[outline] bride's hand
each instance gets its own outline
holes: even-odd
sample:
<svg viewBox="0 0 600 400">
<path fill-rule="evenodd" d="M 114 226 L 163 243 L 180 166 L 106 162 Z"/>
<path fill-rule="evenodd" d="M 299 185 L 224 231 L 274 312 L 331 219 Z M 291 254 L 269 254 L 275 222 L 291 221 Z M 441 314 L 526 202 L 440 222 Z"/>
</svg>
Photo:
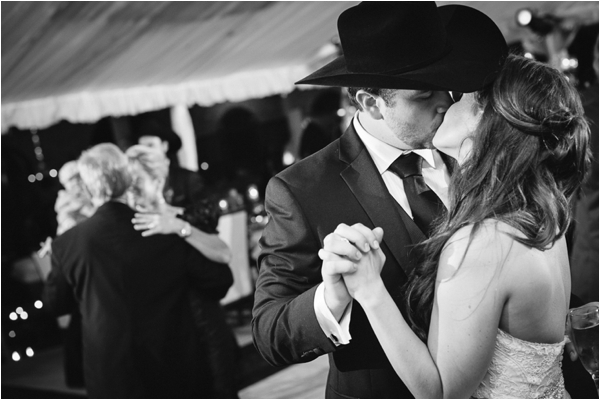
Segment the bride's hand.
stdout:
<svg viewBox="0 0 600 400">
<path fill-rule="evenodd" d="M 351 227 L 341 223 L 334 232 L 326 237 L 323 248 L 319 253 L 319 257 L 324 261 L 323 268 L 342 274 L 348 291 L 352 297 L 359 301 L 366 300 L 372 290 L 379 292 L 381 283 L 380 272 L 385 262 L 385 256 L 379 246 L 383 236 L 383 231 L 380 227 L 372 230 L 361 224 L 356 224 Z"/>
</svg>

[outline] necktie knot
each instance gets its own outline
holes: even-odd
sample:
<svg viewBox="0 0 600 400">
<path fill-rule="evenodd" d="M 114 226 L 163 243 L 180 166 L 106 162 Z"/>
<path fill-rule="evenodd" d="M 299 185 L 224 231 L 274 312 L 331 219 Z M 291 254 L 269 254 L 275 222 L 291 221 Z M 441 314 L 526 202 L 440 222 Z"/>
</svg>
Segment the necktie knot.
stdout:
<svg viewBox="0 0 600 400">
<path fill-rule="evenodd" d="M 399 156 L 388 169 L 395 173 L 402 179 L 413 176 L 422 176 L 421 165 L 422 167 L 422 158 L 417 154 L 413 152 Z"/>
<path fill-rule="evenodd" d="M 437 196 L 427 185 L 422 175 L 422 158 L 417 154 L 411 153 L 400 156 L 390 165 L 389 170 L 397 175 L 402 179 L 404 187 L 404 191 L 410 207 L 413 216 L 413 220 L 423 233 L 429 235 L 433 219 L 443 211 L 443 205 L 441 201 Z"/>
</svg>

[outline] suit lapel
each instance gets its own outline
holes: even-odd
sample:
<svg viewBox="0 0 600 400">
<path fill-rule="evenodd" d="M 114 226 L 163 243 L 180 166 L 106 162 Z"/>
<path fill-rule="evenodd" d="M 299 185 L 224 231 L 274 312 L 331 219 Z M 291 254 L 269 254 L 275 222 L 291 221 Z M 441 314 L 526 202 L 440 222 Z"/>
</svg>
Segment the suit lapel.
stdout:
<svg viewBox="0 0 600 400">
<path fill-rule="evenodd" d="M 384 231 L 384 238 L 383 243 L 408 276 L 414 266 L 409 254 L 418 235 L 411 235 L 405 225 L 405 219 L 414 224 L 407 214 L 404 219 L 397 211 L 397 204 L 388 191 L 368 152 L 351 124 L 346 132 L 340 139 L 340 160 L 348 164 L 347 168 L 342 171 L 340 175 L 370 218 L 375 227 L 381 227 Z"/>
</svg>

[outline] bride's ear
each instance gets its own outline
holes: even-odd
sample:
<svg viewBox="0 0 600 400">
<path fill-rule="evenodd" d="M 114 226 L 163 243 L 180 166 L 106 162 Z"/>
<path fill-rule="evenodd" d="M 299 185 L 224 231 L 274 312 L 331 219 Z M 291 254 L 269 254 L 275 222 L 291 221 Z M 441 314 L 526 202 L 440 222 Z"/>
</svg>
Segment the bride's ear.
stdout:
<svg viewBox="0 0 600 400">
<path fill-rule="evenodd" d="M 457 161 L 459 165 L 461 165 L 467 160 L 471 153 L 473 146 L 473 139 L 470 137 L 468 137 L 462 140 L 458 153 Z"/>
</svg>

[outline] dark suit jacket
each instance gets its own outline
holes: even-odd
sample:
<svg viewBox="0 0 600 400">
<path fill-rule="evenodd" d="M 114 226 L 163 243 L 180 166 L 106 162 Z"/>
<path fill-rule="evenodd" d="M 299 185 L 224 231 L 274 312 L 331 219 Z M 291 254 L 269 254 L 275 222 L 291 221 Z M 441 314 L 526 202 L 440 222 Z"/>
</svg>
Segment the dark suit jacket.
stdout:
<svg viewBox="0 0 600 400">
<path fill-rule="evenodd" d="M 91 218 L 68 231 L 55 240 L 52 249 L 52 271 L 47 282 L 44 299 L 45 304 L 58 315 L 68 313 L 77 306 L 82 316 L 84 371 L 88 397 L 96 398 L 200 397 L 203 393 L 194 327 L 187 294 L 190 284 L 198 287 L 205 296 L 217 299 L 223 297 L 234 280 L 228 266 L 212 264 L 197 251 L 176 235 L 160 235 L 145 237 L 133 229 L 131 221 L 135 212 L 123 203 L 109 202 L 99 208 Z"/>
<path fill-rule="evenodd" d="M 326 235 L 332 232 L 342 222 L 351 225 L 359 222 L 371 228 L 381 226 L 385 233 L 382 247 L 387 259 L 382 271 L 383 282 L 398 305 L 402 300 L 402 287 L 413 267 L 410 252 L 413 244 L 425 239 L 422 233 L 389 193 L 367 150 L 351 124 L 344 135 L 319 152 L 281 172 L 269 182 L 266 195 L 266 209 L 270 217 L 261 239 L 262 252 L 259 258 L 260 271 L 256 286 L 252 327 L 255 346 L 270 364 L 279 365 L 310 361 L 323 354 L 330 353 L 330 369 L 326 396 L 331 397 L 405 398 L 413 397 L 393 370 L 377 340 L 365 314 L 357 302 L 353 304 L 350 328 L 352 339 L 348 345 L 336 348 L 330 339 L 325 336 L 317 321 L 314 310 L 314 294 L 317 286 L 322 280 L 320 270 L 322 264 L 317 254 Z"/>
</svg>

